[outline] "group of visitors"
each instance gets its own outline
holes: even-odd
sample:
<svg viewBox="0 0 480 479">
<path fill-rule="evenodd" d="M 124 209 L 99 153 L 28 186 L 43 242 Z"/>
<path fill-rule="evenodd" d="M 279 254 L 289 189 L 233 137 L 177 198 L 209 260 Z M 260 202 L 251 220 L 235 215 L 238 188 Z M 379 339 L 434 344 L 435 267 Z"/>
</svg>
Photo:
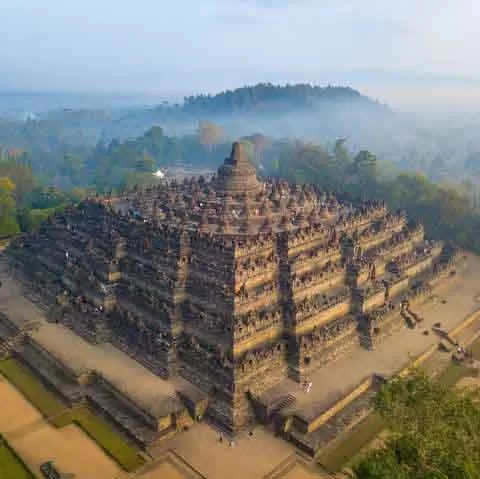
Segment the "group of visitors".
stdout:
<svg viewBox="0 0 480 479">
<path fill-rule="evenodd" d="M 303 384 L 303 388 L 305 392 L 305 393 L 309 393 L 311 391 L 313 384 L 311 380 L 305 380 Z"/>
<path fill-rule="evenodd" d="M 224 441 L 224 435 L 223 431 L 220 431 L 218 434 L 218 439 L 220 443 L 223 443 Z M 235 445 L 235 441 L 233 436 L 231 437 L 230 437 L 228 441 L 229 447 L 233 447 Z M 252 430 L 249 430 L 248 434 L 249 438 L 253 437 L 254 434 Z"/>
</svg>

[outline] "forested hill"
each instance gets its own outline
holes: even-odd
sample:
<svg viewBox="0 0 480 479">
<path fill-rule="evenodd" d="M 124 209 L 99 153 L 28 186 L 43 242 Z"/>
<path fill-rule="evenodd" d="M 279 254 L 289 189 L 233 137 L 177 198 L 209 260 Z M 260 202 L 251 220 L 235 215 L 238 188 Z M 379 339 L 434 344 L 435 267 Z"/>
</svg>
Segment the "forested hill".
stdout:
<svg viewBox="0 0 480 479">
<path fill-rule="evenodd" d="M 384 109 L 385 107 L 349 87 L 341 87 L 331 86 L 323 87 L 306 84 L 289 84 L 282 86 L 269 83 L 260 83 L 254 86 L 247 86 L 231 90 L 227 90 L 214 95 L 200 95 L 185 97 L 182 108 L 185 112 L 194 113 L 227 114 L 231 113 L 252 111 L 259 112 L 265 112 L 269 110 L 287 110 L 314 107 L 323 102 L 336 103 L 344 102 L 357 103 L 374 108 Z"/>
<path fill-rule="evenodd" d="M 260 83 L 253 86 L 246 86 L 213 94 L 202 94 L 185 97 L 183 103 L 174 103 L 164 102 L 156 106 L 106 110 L 57 110 L 44 115 L 43 119 L 69 129 L 81 130 L 89 135 L 96 132 L 108 140 L 115 138 L 122 139 L 142 134 L 145 130 L 154 125 L 160 125 L 167 133 L 179 135 L 195 132 L 199 120 L 210 120 L 218 123 L 235 136 L 242 136 L 256 130 L 272 135 L 290 137 L 306 137 L 324 140 L 328 137 L 334 138 L 344 136 L 358 129 L 358 124 L 371 124 L 386 116 L 393 118 L 394 114 L 385 106 L 349 87 L 329 86 L 323 87 L 306 84 L 284 85 L 275 85 L 268 83 Z"/>
<path fill-rule="evenodd" d="M 368 149 L 379 158 L 394 163 L 398 168 L 422 172 L 435 181 L 463 181 L 467 179 L 476 185 L 480 185 L 480 115 L 431 119 L 413 116 L 396 111 L 347 86 L 278 85 L 260 83 L 253 86 L 245 86 L 211 95 L 203 94 L 187 97 L 179 104 L 164 102 L 156 105 L 114 108 L 105 108 L 99 104 L 97 109 L 61 109 L 36 115 L 33 103 L 27 121 L 0 118 L 0 146 L 3 150 L 28 152 L 36 173 L 46 177 L 67 156 L 88 157 L 99 142 L 107 146 L 113 140 L 123 141 L 138 138 L 153 127 L 158 127 L 177 144 L 183 143 L 182 138 L 196 136 L 202 124 L 215 125 L 211 131 L 223 131 L 229 141 L 259 132 L 268 137 L 307 141 L 332 146 L 338 138 L 346 138 L 352 153 Z M 177 148 L 175 158 L 192 163 L 203 163 L 203 154 L 193 154 L 190 146 L 181 151 Z M 38 168 L 47 163 L 49 168 Z"/>
<path fill-rule="evenodd" d="M 260 83 L 253 86 L 246 86 L 211 95 L 203 94 L 186 97 L 182 103 L 172 103 L 164 102 L 157 105 L 121 108 L 73 109 L 63 108 L 37 114 L 32 109 L 24 122 L 0 117 L 0 145 L 9 149 L 13 148 L 50 154 L 75 148 L 92 148 L 99 140 L 106 143 L 114 139 L 123 140 L 138 137 L 153 126 L 160 126 L 170 136 L 180 136 L 193 134 L 198 130 L 199 121 L 206 120 L 216 123 L 234 138 L 251 134 L 259 131 L 270 136 L 290 138 L 300 138 L 322 142 L 333 141 L 340 137 L 348 137 L 352 145 L 373 149 L 376 153 L 383 152 L 377 145 L 378 139 L 387 138 L 391 142 L 391 132 L 385 135 L 379 134 L 379 125 L 391 124 L 396 116 L 388 108 L 349 87 L 331 86 L 321 87 L 307 84 L 285 85 L 281 86 L 268 83 Z"/>
</svg>

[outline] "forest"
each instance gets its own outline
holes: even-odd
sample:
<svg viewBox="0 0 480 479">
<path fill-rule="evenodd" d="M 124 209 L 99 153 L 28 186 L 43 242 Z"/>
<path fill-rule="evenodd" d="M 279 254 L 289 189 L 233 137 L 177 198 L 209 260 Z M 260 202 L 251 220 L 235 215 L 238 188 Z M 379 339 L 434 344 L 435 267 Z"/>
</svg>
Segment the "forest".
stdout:
<svg viewBox="0 0 480 479">
<path fill-rule="evenodd" d="M 412 218 L 423 221 L 428 236 L 453 241 L 465 248 L 480 252 L 480 198 L 476 180 L 480 177 L 480 149 L 462 133 L 462 151 L 466 156 L 462 166 L 445 159 L 446 155 L 418 158 L 422 148 L 419 144 L 401 162 L 385 153 L 379 154 L 376 141 L 362 149 L 353 137 L 343 135 L 335 116 L 340 110 L 361 115 L 361 121 L 356 123 L 356 130 L 369 127 L 377 136 L 387 133 L 381 126 L 396 117 L 396 113 L 352 89 L 344 87 L 317 87 L 303 84 L 282 86 L 260 84 L 214 94 L 185 97 L 183 104 L 163 104 L 149 109 L 87 110 L 57 110 L 23 120 L 0 119 L 0 236 L 6 236 L 33 228 L 52 211 L 84 195 L 120 191 L 132 188 L 135 184 L 146 185 L 159 181 L 153 173 L 159 169 L 167 173 L 171 167 L 216 169 L 229 153 L 231 142 L 240 138 L 261 175 L 282 177 L 297 182 L 313 181 L 326 189 L 341 191 L 355 199 L 383 198 L 392 210 L 405 209 Z M 297 129 L 302 130 L 308 115 L 316 128 L 330 123 L 331 140 L 309 139 L 307 135 L 268 134 L 269 128 L 257 129 L 261 125 L 268 125 L 273 115 L 279 121 L 298 120 Z M 172 133 L 170 120 L 191 122 L 190 132 Z M 441 148 L 455 157 L 455 130 L 451 130 L 449 148 Z M 216 122 L 214 118 L 232 120 Z M 118 138 L 110 135 L 119 130 Z M 373 117 L 379 120 L 372 126 Z"/>
<path fill-rule="evenodd" d="M 229 133 L 230 140 L 257 132 L 275 138 L 297 138 L 303 141 L 332 146 L 338 138 L 348 138 L 349 148 L 355 153 L 362 150 L 372 151 L 379 160 L 393 162 L 398 169 L 424 173 L 433 181 L 465 181 L 478 189 L 480 182 L 480 116 L 473 114 L 435 115 L 431 113 L 417 114 L 397 111 L 348 87 L 340 86 L 319 87 L 307 84 L 281 85 L 261 83 L 212 94 L 191 95 L 178 102 L 165 101 L 149 105 L 106 107 L 100 104 L 95 108 L 87 102 L 88 108 L 65 109 L 59 108 L 48 111 L 25 111 L 23 115 L 3 115 L 0 104 L 0 143 L 5 149 L 18 148 L 29 152 L 35 163 L 54 165 L 61 162 L 65 153 L 84 156 L 99 142 L 107 146 L 114 139 L 121 142 L 139 137 L 154 126 L 161 126 L 166 135 L 173 138 L 189 137 L 196 134 L 199 121 L 210 121 Z"/>
<path fill-rule="evenodd" d="M 5 236 L 34 227 L 51 211 L 84 195 L 128 190 L 137 184 L 148 185 L 158 181 L 153 174 L 158 168 L 167 171 L 170 166 L 203 166 L 214 171 L 230 151 L 231 139 L 224 129 L 209 121 L 200 121 L 195 134 L 176 137 L 166 135 L 161 127 L 151 127 L 144 135 L 125 141 L 113 140 L 107 144 L 99 142 L 93 147 L 84 151 L 65 152 L 54 159 L 47 156 L 41 160 L 22 150 L 2 150 L 0 158 L 0 236 Z M 349 151 L 347 139 L 340 139 L 330 146 L 298 140 L 276 139 L 257 133 L 241 138 L 251 159 L 262 176 L 281 177 L 296 182 L 313 182 L 328 190 L 341 191 L 355 200 L 378 198 L 385 199 L 391 210 L 405 209 L 410 217 L 424 222 L 427 236 L 452 241 L 465 248 L 480 252 L 480 213 L 476 196 L 468 184 L 438 184 L 429 180 L 425 174 L 401 171 L 388 162 L 380 160 L 367 149 L 354 153 Z"/>
</svg>

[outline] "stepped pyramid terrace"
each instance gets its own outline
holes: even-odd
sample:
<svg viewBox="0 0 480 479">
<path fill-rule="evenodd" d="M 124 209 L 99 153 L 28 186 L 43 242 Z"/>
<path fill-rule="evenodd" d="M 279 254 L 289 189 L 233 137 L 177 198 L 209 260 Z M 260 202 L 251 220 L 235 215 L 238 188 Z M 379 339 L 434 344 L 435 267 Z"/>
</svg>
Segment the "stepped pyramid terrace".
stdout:
<svg viewBox="0 0 480 479">
<path fill-rule="evenodd" d="M 479 272 L 477 259 L 465 262 L 464 255 L 444 243 L 425 239 L 422 225 L 409 221 L 403 212 L 389 212 L 381 201 L 372 201 L 356 204 L 311 185 L 294 185 L 282 180 L 259 180 L 240 143 L 234 143 L 231 155 L 210 179 L 200 177 L 135 191 L 123 197 L 92 198 L 53 216 L 36 232 L 17 238 L 3 255 L 10 268 L 11 285 L 4 277 L 0 293 L 12 298 L 1 306 L 0 335 L 4 349 L 9 348 L 72 404 L 85 398 L 112 418 L 128 434 L 146 446 L 203 415 L 222 428 L 234 434 L 258 422 L 274 425 L 280 433 L 313 455 L 344 422 L 336 416 L 341 412 L 357 418 L 368 406 L 368 400 L 387 376 L 404 366 L 408 351 L 419 354 L 436 340 L 418 331 L 435 319 L 422 311 L 423 304 L 447 283 L 463 285 L 462 275 L 472 279 Z M 474 309 L 473 291 L 460 309 L 443 321 L 446 328 L 457 324 Z M 36 327 L 24 328 L 35 313 Z M 330 433 L 319 433 L 328 422 Z"/>
</svg>

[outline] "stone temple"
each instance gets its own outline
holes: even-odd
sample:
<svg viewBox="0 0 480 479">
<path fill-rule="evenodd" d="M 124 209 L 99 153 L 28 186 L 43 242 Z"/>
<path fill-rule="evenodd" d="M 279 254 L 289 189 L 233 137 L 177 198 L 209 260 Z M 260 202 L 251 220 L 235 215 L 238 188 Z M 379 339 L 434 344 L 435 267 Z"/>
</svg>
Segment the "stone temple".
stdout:
<svg viewBox="0 0 480 479">
<path fill-rule="evenodd" d="M 37 232 L 17 239 L 8 250 L 9 259 L 40 289 L 41 300 L 51 308 L 50 321 L 62 323 L 92 344 L 112 343 L 161 378 L 189 385 L 206 404 L 206 414 L 229 431 L 238 431 L 255 420 L 268 420 L 274 408 L 272 397 L 287 384 L 304 384 L 319 368 L 330 368 L 339 357 L 363 350 L 373 351 L 384 338 L 405 326 L 413 327 L 422 320 L 410 307 L 437 282 L 452 273 L 456 253 L 445 244 L 424 239 L 423 226 L 408 221 L 404 213 L 390 213 L 382 202 L 372 201 L 357 204 L 310 185 L 294 185 L 278 180 L 260 180 L 239 143 L 234 143 L 231 155 L 209 180 L 202 177 L 135 191 L 125 197 L 91 198 L 50 218 Z"/>
</svg>

